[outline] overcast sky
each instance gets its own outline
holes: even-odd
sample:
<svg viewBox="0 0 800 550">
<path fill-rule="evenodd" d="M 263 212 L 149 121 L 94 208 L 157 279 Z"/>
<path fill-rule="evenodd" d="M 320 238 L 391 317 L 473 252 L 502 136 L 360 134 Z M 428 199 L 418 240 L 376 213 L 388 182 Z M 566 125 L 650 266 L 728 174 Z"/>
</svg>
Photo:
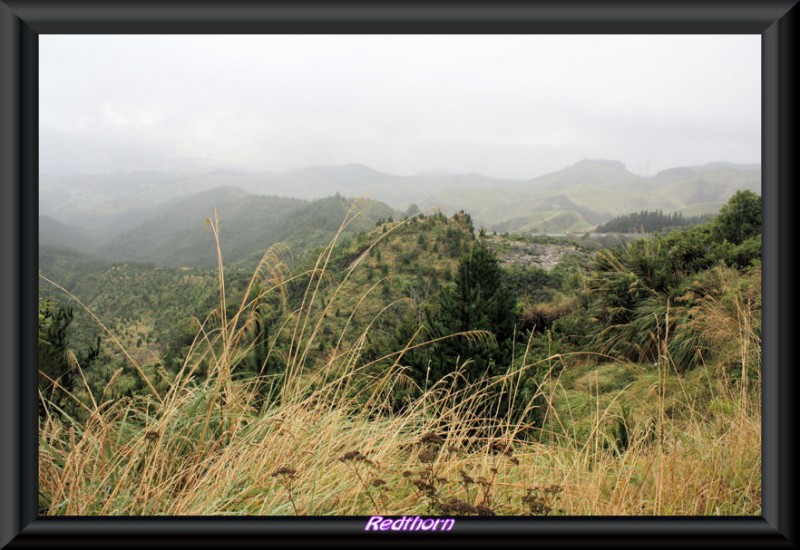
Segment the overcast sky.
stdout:
<svg viewBox="0 0 800 550">
<path fill-rule="evenodd" d="M 46 172 L 69 173 L 201 169 L 283 170 L 313 165 L 360 163 L 397 175 L 432 171 L 475 172 L 501 177 L 527 178 L 560 169 L 584 158 L 620 159 L 636 174 L 713 161 L 760 162 L 760 36 L 211 36 L 77 36 L 41 35 L 40 40 L 40 169 Z"/>
</svg>

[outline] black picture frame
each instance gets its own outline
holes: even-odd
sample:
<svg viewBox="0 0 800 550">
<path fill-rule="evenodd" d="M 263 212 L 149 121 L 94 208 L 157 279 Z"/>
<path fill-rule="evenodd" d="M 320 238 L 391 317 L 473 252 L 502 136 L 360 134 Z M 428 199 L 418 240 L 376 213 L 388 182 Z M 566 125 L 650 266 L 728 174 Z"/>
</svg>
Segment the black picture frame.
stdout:
<svg viewBox="0 0 800 550">
<path fill-rule="evenodd" d="M 793 545 L 797 538 L 794 523 L 795 484 L 794 417 L 795 366 L 792 362 L 794 295 L 792 273 L 796 171 L 795 63 L 792 54 L 796 44 L 798 12 L 795 0 L 682 2 L 659 0 L 646 2 L 530 1 L 427 3 L 394 0 L 384 3 L 295 1 L 206 1 L 0 0 L 0 546 L 141 546 L 156 543 L 189 546 L 268 546 L 283 542 L 315 541 L 322 544 L 368 544 L 418 541 L 422 535 L 407 533 L 364 533 L 365 518 L 38 518 L 37 502 L 36 309 L 38 282 L 38 34 L 190 33 L 339 33 L 362 34 L 398 33 L 579 34 L 760 34 L 762 38 L 762 176 L 764 213 L 763 236 L 763 386 L 762 517 L 741 518 L 463 518 L 452 532 L 427 535 L 445 544 L 606 545 Z"/>
</svg>

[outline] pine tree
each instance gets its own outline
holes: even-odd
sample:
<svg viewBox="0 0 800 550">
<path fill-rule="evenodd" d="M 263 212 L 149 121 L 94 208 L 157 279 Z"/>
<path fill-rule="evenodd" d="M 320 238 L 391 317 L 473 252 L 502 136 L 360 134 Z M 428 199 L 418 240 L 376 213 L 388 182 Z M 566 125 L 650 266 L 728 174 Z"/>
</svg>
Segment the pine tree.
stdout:
<svg viewBox="0 0 800 550">
<path fill-rule="evenodd" d="M 432 363 L 431 376 L 435 381 L 455 369 L 457 358 L 460 364 L 468 359 L 472 361 L 465 372 L 468 380 L 476 380 L 483 376 L 497 374 L 506 369 L 510 360 L 510 342 L 513 337 L 516 299 L 504 282 L 500 265 L 495 253 L 484 244 L 479 244 L 466 256 L 461 259 L 455 279 L 455 285 L 441 290 L 437 310 L 428 316 L 428 324 L 433 337 L 441 337 L 468 331 L 483 330 L 493 334 L 493 341 L 476 341 L 460 337 L 449 338 L 437 345 Z"/>
</svg>

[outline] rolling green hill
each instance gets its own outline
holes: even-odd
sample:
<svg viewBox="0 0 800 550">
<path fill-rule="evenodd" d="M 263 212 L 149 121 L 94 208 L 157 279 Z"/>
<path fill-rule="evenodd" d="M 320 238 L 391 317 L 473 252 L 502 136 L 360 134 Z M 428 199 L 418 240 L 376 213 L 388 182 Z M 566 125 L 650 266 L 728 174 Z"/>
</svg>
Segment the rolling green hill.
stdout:
<svg viewBox="0 0 800 550">
<path fill-rule="evenodd" d="M 760 193 L 761 181 L 758 165 L 739 165 L 728 163 L 713 163 L 696 167 L 683 167 L 666 170 L 651 177 L 644 177 L 629 172 L 622 163 L 608 160 L 585 160 L 562 170 L 520 183 L 504 186 L 501 191 L 491 188 L 455 187 L 432 194 L 420 203 L 421 208 L 439 207 L 448 214 L 463 208 L 472 214 L 478 226 L 501 232 L 578 232 L 587 230 L 618 215 L 643 210 L 677 211 L 689 215 L 714 212 L 738 189 L 748 189 Z"/>
<path fill-rule="evenodd" d="M 577 212 L 564 210 L 543 210 L 533 212 L 528 215 L 510 219 L 504 222 L 493 225 L 492 229 L 498 232 L 543 233 L 583 232 L 591 228 L 591 224 Z"/>
<path fill-rule="evenodd" d="M 113 239 L 98 250 L 99 255 L 114 261 L 147 262 L 170 267 L 185 266 L 207 268 L 216 265 L 216 252 L 213 232 L 204 225 L 207 218 L 213 218 L 216 209 L 220 222 L 220 240 L 225 264 L 244 261 L 257 262 L 266 249 L 277 243 L 287 244 L 296 254 L 326 242 L 338 228 L 352 204 L 352 200 L 336 196 L 309 202 L 305 200 L 253 195 L 240 189 L 224 187 L 211 190 L 167 203 L 158 209 L 158 213 L 134 228 Z M 378 219 L 392 217 L 392 208 L 375 201 L 361 201 L 361 214 L 348 228 L 349 233 L 373 226 Z"/>
<path fill-rule="evenodd" d="M 645 210 L 661 210 L 668 212 L 699 213 L 694 204 L 705 213 L 724 203 L 738 188 L 760 192 L 760 165 L 716 162 L 700 166 L 670 168 L 648 178 L 631 172 L 621 162 L 609 160 L 584 160 L 558 171 L 527 180 L 494 178 L 478 174 L 443 174 L 391 175 L 363 165 L 315 166 L 279 172 L 214 171 L 206 173 L 135 173 L 80 176 L 41 175 L 40 213 L 90 233 L 92 245 L 112 258 L 154 262 L 172 265 L 199 260 L 203 266 L 210 261 L 204 251 L 208 240 L 193 232 L 213 210 L 211 198 L 224 199 L 223 227 L 246 227 L 238 219 L 258 222 L 253 227 L 273 231 L 268 222 L 256 219 L 260 210 L 269 219 L 278 218 L 302 203 L 286 199 L 276 207 L 277 197 L 290 197 L 304 201 L 318 200 L 336 193 L 349 197 L 362 197 L 382 202 L 401 212 L 414 203 L 423 210 L 438 208 L 449 216 L 461 210 L 470 212 L 477 226 L 500 231 L 531 231 L 543 227 L 549 232 L 582 232 L 621 214 Z M 254 243 L 241 243 L 237 240 L 228 247 L 237 259 Z M 174 259 L 162 249 L 171 247 L 173 237 L 186 245 Z M 554 229 L 546 229 L 548 219 L 554 219 Z M 73 242 L 59 242 L 91 252 Z M 245 201 L 243 191 L 258 197 Z"/>
<path fill-rule="evenodd" d="M 314 309 L 327 307 L 321 333 L 316 335 L 315 354 L 334 347 L 342 333 L 348 332 L 347 341 L 352 342 L 353 331 L 360 331 L 373 322 L 372 340 L 393 336 L 399 320 L 409 315 L 418 315 L 455 272 L 460 258 L 474 244 L 475 236 L 468 216 L 460 215 L 450 218 L 438 214 L 415 219 L 374 223 L 368 215 L 354 225 L 362 228 L 369 218 L 370 229 L 343 236 L 334 251 Z M 101 260 L 71 249 L 40 245 L 40 269 L 42 274 L 70 291 L 103 322 L 136 361 L 144 365 L 165 364 L 170 369 L 177 369 L 175 362 L 198 330 L 191 321 L 192 316 L 201 321 L 218 306 L 218 284 L 216 268 L 158 267 L 149 264 Z M 105 364 L 125 365 L 124 358 L 114 342 L 84 309 L 45 281 L 40 281 L 40 295 L 72 307 L 75 318 L 70 329 L 70 346 L 76 350 L 86 350 L 101 336 Z M 341 222 L 339 210 L 350 203 L 344 199 L 334 197 L 293 210 L 297 223 Z M 232 308 L 238 304 L 252 274 L 252 267 L 242 261 L 225 269 L 226 294 Z M 301 273 L 313 267 L 317 252 L 309 249 L 310 254 L 294 253 L 293 272 Z M 298 308 L 308 278 L 301 277 L 294 287 L 300 294 L 289 292 L 288 307 L 293 311 Z M 94 375 L 108 380 L 114 369 L 106 369 Z M 238 192 L 225 195 L 236 201 Z M 388 303 L 396 304 L 382 313 Z M 377 205 L 367 203 L 366 211 Z"/>
<path fill-rule="evenodd" d="M 400 319 L 410 315 L 417 318 L 436 295 L 440 288 L 451 281 L 462 255 L 471 249 L 475 241 L 474 231 L 469 216 L 460 214 L 450 217 L 437 213 L 407 220 L 383 223 L 370 230 L 345 239 L 335 250 L 328 269 L 329 279 L 320 296 L 320 303 L 328 307 L 322 333 L 316 336 L 321 351 L 335 345 L 343 331 L 349 331 L 349 340 L 353 341 L 358 332 L 371 325 L 371 340 L 395 336 Z"/>
</svg>

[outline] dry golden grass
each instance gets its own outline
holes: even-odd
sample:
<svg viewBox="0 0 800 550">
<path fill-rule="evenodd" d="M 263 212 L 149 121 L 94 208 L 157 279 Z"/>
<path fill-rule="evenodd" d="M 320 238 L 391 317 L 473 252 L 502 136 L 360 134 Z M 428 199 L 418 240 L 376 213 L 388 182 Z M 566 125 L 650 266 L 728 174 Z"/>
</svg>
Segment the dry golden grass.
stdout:
<svg viewBox="0 0 800 550">
<path fill-rule="evenodd" d="M 85 408 L 87 420 L 76 421 L 56 412 L 43 396 L 45 415 L 40 421 L 39 484 L 42 513 L 49 515 L 361 515 L 369 514 L 628 515 L 759 515 L 761 503 L 760 420 L 757 380 L 741 386 L 718 384 L 709 390 L 724 407 L 700 407 L 688 397 L 677 399 L 687 413 L 672 419 L 667 411 L 666 378 L 672 375 L 668 353 L 658 365 L 658 380 L 648 398 L 655 411 L 653 431 L 631 429 L 625 449 L 607 448 L 599 443 L 611 437 L 609 418 L 615 415 L 615 402 L 626 398 L 625 389 L 610 404 L 595 400 L 589 438 L 575 438 L 568 415 L 547 419 L 553 436 L 548 444 L 523 436 L 526 427 L 506 417 L 476 418 L 492 384 L 514 385 L 526 365 L 502 378 L 464 388 L 453 384 L 459 373 L 432 386 L 402 413 L 387 413 L 385 404 L 391 388 L 413 383 L 404 373 L 402 357 L 417 341 L 394 353 L 394 365 L 375 378 L 358 360 L 369 327 L 355 335 L 349 326 L 323 366 L 310 369 L 309 353 L 333 299 L 322 308 L 317 300 L 336 238 L 319 257 L 299 311 L 285 311 L 283 331 L 291 336 L 285 372 L 274 378 L 279 399 L 266 399 L 256 380 L 238 377 L 235 366 L 249 350 L 253 316 L 265 294 L 282 292 L 289 277 L 277 254 L 268 253 L 255 273 L 250 287 L 263 289 L 256 298 L 248 291 L 235 315 L 228 319 L 220 253 L 220 310 L 204 322 L 180 372 L 163 395 L 146 379 L 150 394 L 113 401 L 96 394 Z M 565 391 L 560 379 L 543 384 L 546 401 L 555 402 Z M 744 343 L 740 348 L 744 371 L 754 355 Z M 483 427 L 481 439 L 473 436 L 476 422 Z M 481 332 L 454 336 L 482 338 Z M 132 357 L 131 367 L 145 376 Z M 205 362 L 207 375 L 196 375 Z M 217 220 L 209 223 L 217 236 Z"/>
</svg>

